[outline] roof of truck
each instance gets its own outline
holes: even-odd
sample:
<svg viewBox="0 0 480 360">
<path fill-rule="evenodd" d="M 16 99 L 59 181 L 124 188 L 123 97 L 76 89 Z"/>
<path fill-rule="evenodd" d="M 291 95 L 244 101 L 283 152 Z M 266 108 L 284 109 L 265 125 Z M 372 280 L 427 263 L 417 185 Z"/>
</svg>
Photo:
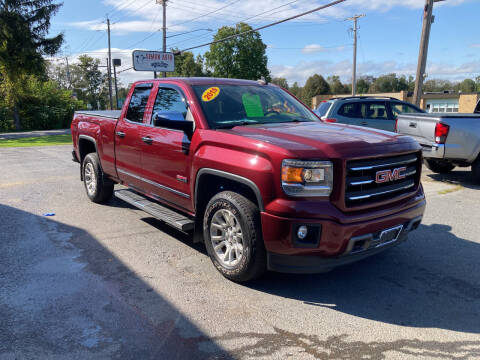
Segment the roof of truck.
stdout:
<svg viewBox="0 0 480 360">
<path fill-rule="evenodd" d="M 157 81 L 174 82 L 182 82 L 191 85 L 209 85 L 213 84 L 222 85 L 258 85 L 262 83 L 262 80 L 257 81 L 251 80 L 224 78 L 202 77 L 169 77 L 167 78 L 160 78 L 140 81 L 136 83 L 141 83 Z"/>
</svg>

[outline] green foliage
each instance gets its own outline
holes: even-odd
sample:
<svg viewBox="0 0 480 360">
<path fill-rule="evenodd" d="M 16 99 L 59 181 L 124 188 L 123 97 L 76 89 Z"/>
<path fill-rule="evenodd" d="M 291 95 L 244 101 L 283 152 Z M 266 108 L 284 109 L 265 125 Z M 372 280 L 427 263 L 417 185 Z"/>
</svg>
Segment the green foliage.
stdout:
<svg viewBox="0 0 480 360">
<path fill-rule="evenodd" d="M 464 93 L 476 92 L 476 88 L 477 88 L 475 81 L 471 79 L 464 79 L 459 85 L 459 90 Z"/>
<path fill-rule="evenodd" d="M 285 89 L 289 89 L 289 86 L 287 81 L 285 78 L 277 77 L 276 77 L 271 80 L 272 83 L 277 85 Z M 298 88 L 298 83 L 297 86 Z"/>
<path fill-rule="evenodd" d="M 333 94 L 345 94 L 349 93 L 349 90 L 347 86 L 343 85 L 341 81 L 339 76 L 329 76 L 327 79 L 328 82 L 330 87 L 330 92 Z"/>
<path fill-rule="evenodd" d="M 244 35 L 234 37 L 226 41 L 210 45 L 210 50 L 205 55 L 207 69 L 212 71 L 213 76 L 217 77 L 234 78 L 257 80 L 263 78 L 270 81 L 270 73 L 267 67 L 266 45 L 263 42 L 259 33 L 255 31 Z M 219 29 L 213 40 L 220 40 L 230 36 L 252 30 L 252 27 L 244 23 L 240 23 L 233 27 L 225 26 Z"/>
<path fill-rule="evenodd" d="M 203 69 L 204 65 L 203 64 L 204 60 L 202 56 L 198 55 L 196 59 L 191 51 L 187 51 L 175 56 L 175 71 L 167 76 L 182 77 L 198 77 L 205 76 Z M 173 49 L 174 53 L 177 49 Z"/>
<path fill-rule="evenodd" d="M 312 99 L 314 96 L 328 94 L 330 93 L 330 87 L 328 83 L 321 75 L 315 74 L 307 79 L 306 83 L 303 89 L 301 98 L 303 102 L 309 106 L 313 105 L 312 104 Z"/>
<path fill-rule="evenodd" d="M 290 92 L 298 98 L 301 99 L 302 91 L 303 88 L 299 86 L 297 82 L 294 82 L 294 83 L 289 89 Z"/>
<path fill-rule="evenodd" d="M 21 125 L 24 130 L 42 130 L 68 128 L 73 117 L 74 111 L 84 107 L 83 102 L 73 99 L 71 91 L 59 89 L 54 81 L 44 81 L 34 75 L 22 77 L 21 80 L 24 85 L 18 95 L 17 103 L 18 111 L 21 121 Z M 4 104 L 0 104 L 0 131 L 11 131 L 14 127 L 14 119 L 13 112 Z"/>
<path fill-rule="evenodd" d="M 15 120 L 15 125 L 17 129 L 21 128 L 18 103 L 20 94 L 23 90 L 22 78 L 29 75 L 45 76 L 45 64 L 42 56 L 46 55 L 53 56 L 58 50 L 63 42 L 63 34 L 48 38 L 51 17 L 57 12 L 61 5 L 53 3 L 53 0 L 2 0 L 0 4 L 0 74 L 1 80 L 0 91 L 6 104 L 13 113 Z"/>
<path fill-rule="evenodd" d="M 405 76 L 398 78 L 396 74 L 392 72 L 392 74 L 385 75 L 378 77 L 374 83 L 370 86 L 369 91 L 371 93 L 382 93 L 397 92 L 405 90 L 408 90 L 408 82 Z"/>
</svg>

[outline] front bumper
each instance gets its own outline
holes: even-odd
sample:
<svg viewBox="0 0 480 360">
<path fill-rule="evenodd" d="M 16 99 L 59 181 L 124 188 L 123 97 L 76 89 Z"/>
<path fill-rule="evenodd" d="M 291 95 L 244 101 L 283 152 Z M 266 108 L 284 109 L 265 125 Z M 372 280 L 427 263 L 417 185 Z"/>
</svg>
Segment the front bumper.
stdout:
<svg viewBox="0 0 480 360">
<path fill-rule="evenodd" d="M 267 252 L 267 267 L 272 271 L 287 273 L 320 273 L 327 272 L 339 266 L 346 265 L 363 259 L 381 252 L 402 242 L 406 241 L 408 233 L 418 228 L 423 217 L 419 216 L 402 225 L 401 223 L 402 228 L 399 234 L 393 239 L 387 242 L 382 242 L 377 232 L 351 238 L 348 242 L 347 248 L 342 255 L 334 257 L 308 256 L 297 256 L 285 255 Z"/>
<path fill-rule="evenodd" d="M 424 213 L 426 204 L 423 192 L 420 192 L 413 202 L 407 207 L 401 208 L 392 213 L 385 210 L 377 213 L 373 218 L 365 214 L 364 221 L 352 215 L 341 219 L 329 218 L 322 219 L 282 217 L 264 212 L 262 214 L 262 227 L 263 237 L 268 256 L 268 266 L 270 270 L 281 272 L 302 273 L 311 273 L 328 271 L 335 267 L 357 261 L 382 251 L 406 240 L 408 233 L 416 229 L 419 225 Z M 309 240 L 308 244 L 299 242 L 296 236 L 297 230 L 302 224 L 312 230 L 314 235 Z M 402 229 L 394 241 L 380 241 L 380 234 L 385 230 L 394 228 L 402 225 Z"/>
</svg>

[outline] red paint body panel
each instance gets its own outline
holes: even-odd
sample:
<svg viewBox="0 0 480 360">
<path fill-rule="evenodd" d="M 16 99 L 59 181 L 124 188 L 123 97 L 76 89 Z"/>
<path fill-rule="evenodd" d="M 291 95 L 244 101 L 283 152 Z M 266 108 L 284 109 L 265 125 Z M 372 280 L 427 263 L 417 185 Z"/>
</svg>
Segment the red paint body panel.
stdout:
<svg viewBox="0 0 480 360">
<path fill-rule="evenodd" d="M 76 114 L 72 123 L 72 134 L 76 153 L 79 159 L 78 136 L 82 134 L 95 138 L 102 166 L 107 175 L 151 197 L 192 215 L 195 214 L 195 185 L 198 172 L 202 169 L 213 169 L 240 176 L 253 182 L 259 190 L 264 209 L 261 215 L 263 236 L 267 250 L 278 254 L 335 256 L 342 252 L 351 237 L 387 228 L 413 219 L 422 215 L 425 207 L 425 200 L 422 185 L 417 185 L 411 192 L 397 198 L 351 208 L 345 205 L 345 195 L 346 161 L 400 155 L 420 151 L 419 145 L 409 137 L 382 131 L 332 123 L 291 123 L 250 126 L 241 126 L 226 130 L 210 130 L 192 86 L 198 84 L 253 84 L 249 81 L 228 79 L 171 78 L 139 82 L 134 84 L 125 102 L 125 106 L 118 120 L 99 117 Z M 334 185 L 330 197 L 293 198 L 286 195 L 281 186 L 281 167 L 283 159 L 328 160 L 334 163 Z M 151 122 L 153 106 L 158 88 L 161 84 L 177 86 L 184 95 L 194 118 L 196 129 L 191 140 L 181 131 L 152 127 Z M 142 124 L 132 123 L 124 119 L 135 84 L 154 83 Z M 314 249 L 301 249 L 293 247 L 291 230 L 294 223 L 322 224 L 322 232 L 319 246 Z M 153 141 L 150 146 L 140 139 L 148 135 Z M 114 134 L 119 131 L 126 133 L 123 139 Z M 421 173 L 421 163 L 417 170 Z"/>
</svg>

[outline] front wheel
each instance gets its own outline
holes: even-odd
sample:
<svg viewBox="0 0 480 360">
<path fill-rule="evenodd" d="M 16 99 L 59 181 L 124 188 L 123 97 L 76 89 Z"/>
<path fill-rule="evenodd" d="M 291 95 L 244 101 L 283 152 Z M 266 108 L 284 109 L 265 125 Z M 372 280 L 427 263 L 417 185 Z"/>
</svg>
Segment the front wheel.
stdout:
<svg viewBox="0 0 480 360">
<path fill-rule="evenodd" d="M 262 237 L 258 207 L 243 196 L 237 193 L 226 191 L 214 196 L 207 205 L 203 225 L 205 242 L 208 253 L 214 265 L 221 274 L 232 281 L 245 282 L 261 276 L 266 270 L 266 253 Z"/>
<path fill-rule="evenodd" d="M 426 159 L 424 161 L 427 168 L 431 170 L 433 172 L 442 174 L 451 172 L 455 167 L 456 166 L 448 162 L 440 160 Z"/>
<path fill-rule="evenodd" d="M 90 200 L 96 203 L 102 203 L 107 201 L 113 196 L 114 184 L 110 179 L 106 178 L 100 165 L 97 153 L 91 153 L 86 156 L 82 164 L 82 172 L 85 188 L 88 196 Z"/>
</svg>

